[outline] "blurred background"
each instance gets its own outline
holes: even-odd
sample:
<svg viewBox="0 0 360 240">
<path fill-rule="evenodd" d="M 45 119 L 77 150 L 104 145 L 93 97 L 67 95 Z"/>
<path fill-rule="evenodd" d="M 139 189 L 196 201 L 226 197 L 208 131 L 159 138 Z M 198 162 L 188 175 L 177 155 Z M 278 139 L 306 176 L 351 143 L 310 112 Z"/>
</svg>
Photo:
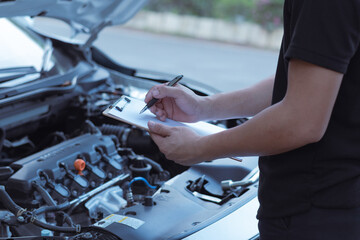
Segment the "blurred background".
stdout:
<svg viewBox="0 0 360 240">
<path fill-rule="evenodd" d="M 180 1 L 172 0 L 149 0 L 148 4 L 134 17 L 124 25 L 108 27 L 101 31 L 95 45 L 119 63 L 131 67 L 173 74 L 182 74 L 189 78 L 209 85 L 221 91 L 228 91 L 246 87 L 274 74 L 276 69 L 278 54 L 283 34 L 282 23 L 283 0 L 184 0 Z M 66 27 L 58 21 L 40 18 L 35 24 L 48 31 L 63 32 Z M 69 34 L 72 33 L 67 25 Z"/>
<path fill-rule="evenodd" d="M 180 1 L 172 0 L 150 0 L 146 7 L 124 26 L 118 26 L 107 28 L 101 33 L 95 45 L 103 50 L 120 63 L 134 67 L 176 74 L 183 74 L 187 77 L 210 85 L 222 91 L 227 91 L 249 86 L 273 74 L 276 70 L 277 58 L 282 36 L 282 16 L 283 0 L 184 0 Z"/>
<path fill-rule="evenodd" d="M 184 0 L 180 1 L 172 0 L 151 0 L 146 8 L 146 10 L 158 12 L 170 12 L 181 15 L 188 15 L 226 20 L 230 22 L 240 23 L 246 21 L 257 23 L 268 29 L 273 29 L 281 27 L 283 0 L 199 0 L 195 1 L 191 0 Z"/>
</svg>

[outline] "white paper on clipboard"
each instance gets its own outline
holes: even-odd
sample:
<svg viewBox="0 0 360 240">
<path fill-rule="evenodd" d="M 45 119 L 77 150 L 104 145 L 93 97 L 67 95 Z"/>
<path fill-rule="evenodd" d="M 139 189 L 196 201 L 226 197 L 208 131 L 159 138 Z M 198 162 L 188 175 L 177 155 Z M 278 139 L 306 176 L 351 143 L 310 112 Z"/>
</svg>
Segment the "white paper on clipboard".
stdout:
<svg viewBox="0 0 360 240">
<path fill-rule="evenodd" d="M 178 122 L 173 120 L 167 119 L 163 122 L 157 119 L 153 113 L 148 110 L 141 114 L 139 113 L 145 105 L 145 103 L 138 99 L 127 96 L 123 96 L 102 113 L 107 116 L 115 119 L 138 127 L 148 131 L 148 122 L 151 121 L 173 127 L 180 126 L 184 126 L 190 128 L 198 134 L 204 136 L 217 133 L 225 130 L 225 129 L 215 125 L 206 122 L 188 123 Z M 238 161 L 243 161 L 238 157 L 231 157 L 231 159 Z"/>
<path fill-rule="evenodd" d="M 122 96 L 121 98 L 103 112 L 104 115 L 108 116 L 143 129 L 148 130 L 148 121 L 152 121 L 174 127 L 177 126 L 185 126 L 189 127 L 197 133 L 203 136 L 213 134 L 225 130 L 225 129 L 215 125 L 204 122 L 190 123 L 184 123 L 175 121 L 168 119 L 164 122 L 161 121 L 156 118 L 155 115 L 148 110 L 141 114 L 138 114 L 145 105 L 145 103 L 141 100 L 126 96 Z"/>
</svg>

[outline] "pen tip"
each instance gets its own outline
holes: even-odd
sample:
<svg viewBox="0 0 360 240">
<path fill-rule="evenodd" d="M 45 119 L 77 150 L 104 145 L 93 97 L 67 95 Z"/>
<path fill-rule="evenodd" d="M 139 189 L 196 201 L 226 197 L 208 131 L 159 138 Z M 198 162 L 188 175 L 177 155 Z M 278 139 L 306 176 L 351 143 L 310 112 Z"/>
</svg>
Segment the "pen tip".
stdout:
<svg viewBox="0 0 360 240">
<path fill-rule="evenodd" d="M 138 113 L 141 114 L 147 109 L 146 106 Z"/>
</svg>

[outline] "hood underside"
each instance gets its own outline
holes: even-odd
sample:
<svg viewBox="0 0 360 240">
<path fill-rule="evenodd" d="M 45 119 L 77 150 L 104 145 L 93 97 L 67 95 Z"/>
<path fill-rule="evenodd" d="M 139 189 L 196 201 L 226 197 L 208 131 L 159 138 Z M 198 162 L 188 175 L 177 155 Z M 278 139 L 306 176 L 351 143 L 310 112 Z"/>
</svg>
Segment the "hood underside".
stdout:
<svg viewBox="0 0 360 240">
<path fill-rule="evenodd" d="M 0 17 L 6 17 L 4 18 L 23 16 L 43 16 L 61 20 L 71 25 L 75 31 L 91 34 L 96 33 L 105 26 L 123 24 L 135 15 L 143 6 L 148 0 L 0 0 Z"/>
</svg>

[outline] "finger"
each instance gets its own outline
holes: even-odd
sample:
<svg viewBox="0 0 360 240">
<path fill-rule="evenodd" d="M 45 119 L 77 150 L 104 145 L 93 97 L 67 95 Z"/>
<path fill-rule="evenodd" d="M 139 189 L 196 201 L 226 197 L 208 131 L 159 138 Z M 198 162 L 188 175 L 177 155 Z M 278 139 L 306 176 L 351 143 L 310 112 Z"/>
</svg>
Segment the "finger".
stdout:
<svg viewBox="0 0 360 240">
<path fill-rule="evenodd" d="M 168 118 L 166 113 L 162 115 L 161 114 L 160 119 L 161 121 L 165 122 L 167 118 Z"/>
<path fill-rule="evenodd" d="M 165 122 L 166 118 L 165 119 L 164 121 L 164 117 L 160 116 L 156 116 L 156 118 L 160 121 Z"/>
<path fill-rule="evenodd" d="M 145 102 L 147 103 L 152 99 L 157 97 L 154 96 L 159 94 L 159 92 L 158 87 L 160 86 L 155 86 L 151 88 L 148 92 L 145 97 Z"/>
<path fill-rule="evenodd" d="M 161 114 L 159 109 L 157 109 L 157 111 L 155 113 L 156 118 L 159 120 L 162 120 L 160 118 Z"/>
<path fill-rule="evenodd" d="M 167 113 L 163 110 L 158 110 L 156 113 L 157 118 L 162 121 L 165 121 L 167 117 Z"/>
<path fill-rule="evenodd" d="M 160 109 L 164 109 L 164 107 L 161 101 L 161 100 L 159 101 L 150 108 L 150 110 L 153 114 L 157 114 L 155 113 Z"/>
<path fill-rule="evenodd" d="M 165 101 L 163 104 L 163 106 L 166 110 L 167 108 L 167 117 L 170 117 L 168 118 L 173 119 L 174 111 L 173 106 L 177 103 L 173 103 L 176 101 L 172 102 L 174 101 Z"/>
<path fill-rule="evenodd" d="M 153 88 L 152 88 L 146 93 L 144 101 L 147 103 L 152 99 L 152 93 L 151 93 Z"/>
<path fill-rule="evenodd" d="M 164 109 L 164 105 L 162 100 L 161 100 L 156 103 L 156 107 L 159 109 Z"/>
<path fill-rule="evenodd" d="M 149 110 L 154 114 L 156 115 L 156 113 L 158 109 L 156 105 L 153 105 Z"/>
<path fill-rule="evenodd" d="M 157 108 L 153 109 L 152 108 L 153 115 L 154 113 L 156 117 L 160 120 L 160 117 L 166 114 L 164 110 Z"/>
<path fill-rule="evenodd" d="M 150 121 L 149 120 L 148 125 L 149 131 L 158 135 L 165 137 L 170 135 L 171 133 L 171 128 L 165 125 L 157 123 Z"/>
</svg>

